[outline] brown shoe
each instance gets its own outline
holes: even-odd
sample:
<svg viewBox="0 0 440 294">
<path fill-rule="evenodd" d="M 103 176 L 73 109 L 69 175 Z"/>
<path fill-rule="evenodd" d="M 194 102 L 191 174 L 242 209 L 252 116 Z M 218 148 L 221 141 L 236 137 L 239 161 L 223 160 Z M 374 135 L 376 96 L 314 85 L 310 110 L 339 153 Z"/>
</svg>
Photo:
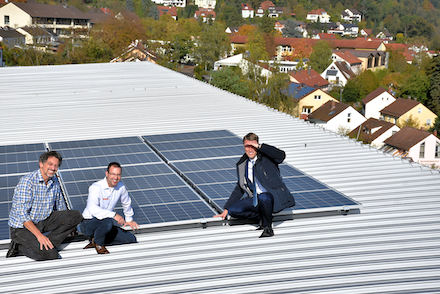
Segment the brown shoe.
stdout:
<svg viewBox="0 0 440 294">
<path fill-rule="evenodd" d="M 97 247 L 96 246 L 96 244 L 95 244 L 93 239 L 92 239 L 89 244 L 84 247 L 83 249 L 88 249 Z"/>
<path fill-rule="evenodd" d="M 96 246 L 95 247 L 98 254 L 107 254 L 111 253 L 104 247 L 106 246 L 101 246 L 96 244 Z"/>
</svg>

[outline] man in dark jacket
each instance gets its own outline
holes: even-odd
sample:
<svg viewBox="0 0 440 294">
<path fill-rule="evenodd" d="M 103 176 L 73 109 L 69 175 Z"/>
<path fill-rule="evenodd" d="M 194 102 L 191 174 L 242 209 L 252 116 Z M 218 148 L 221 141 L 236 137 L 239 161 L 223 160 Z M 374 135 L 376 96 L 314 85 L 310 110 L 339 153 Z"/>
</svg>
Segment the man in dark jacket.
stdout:
<svg viewBox="0 0 440 294">
<path fill-rule="evenodd" d="M 228 214 L 235 218 L 260 219 L 261 225 L 260 229 L 264 229 L 260 237 L 270 237 L 274 235 L 272 227 L 272 213 L 280 211 L 288 207 L 294 206 L 295 202 L 293 197 L 282 180 L 278 165 L 284 161 L 285 157 L 285 152 L 273 146 L 266 144 L 259 144 L 257 134 L 250 133 L 243 137 L 243 142 L 245 153 L 237 163 L 237 171 L 238 181 L 230 197 L 224 206 L 224 211 L 220 214 L 215 216 L 225 219 Z"/>
</svg>

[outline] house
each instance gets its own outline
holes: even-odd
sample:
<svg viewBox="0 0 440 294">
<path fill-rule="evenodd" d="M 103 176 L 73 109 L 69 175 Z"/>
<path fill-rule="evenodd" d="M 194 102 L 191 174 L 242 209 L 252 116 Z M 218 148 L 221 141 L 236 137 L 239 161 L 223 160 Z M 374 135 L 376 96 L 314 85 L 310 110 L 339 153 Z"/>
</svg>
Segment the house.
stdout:
<svg viewBox="0 0 440 294">
<path fill-rule="evenodd" d="M 152 0 L 154 3 L 169 7 L 186 7 L 186 0 Z"/>
<path fill-rule="evenodd" d="M 362 72 L 362 60 L 357 57 L 349 51 L 347 50 L 333 50 L 331 58 L 332 58 L 332 61 L 338 61 L 347 63 L 352 71 L 356 74 L 358 74 Z"/>
<path fill-rule="evenodd" d="M 394 52 L 399 53 L 403 55 L 407 63 L 412 64 L 415 58 L 415 52 L 410 50 L 409 48 L 410 48 L 408 44 L 396 43 L 388 43 L 386 44 L 385 44 L 387 52 L 391 52 L 390 53 Z"/>
<path fill-rule="evenodd" d="M 10 3 L 0 8 L 0 26 L 9 26 L 14 28 L 30 26 L 38 26 L 44 29 L 49 30 L 61 37 L 72 37 L 75 35 L 79 35 L 79 37 L 83 37 L 87 36 L 89 30 L 93 24 L 92 19 L 94 15 L 83 12 L 76 8 L 58 5 L 51 5 L 35 3 L 31 2 L 25 3 L 20 2 L 16 3 Z M 105 16 L 103 12 L 101 14 Z"/>
<path fill-rule="evenodd" d="M 389 53 L 384 51 L 372 50 L 358 50 L 348 49 L 343 51 L 350 53 L 356 57 L 361 61 L 360 71 L 370 70 L 373 71 L 384 69 L 388 67 L 388 63 Z"/>
<path fill-rule="evenodd" d="M 314 70 L 310 68 L 306 69 L 305 69 L 297 71 L 293 71 L 289 72 L 289 75 L 291 82 L 306 85 L 310 87 L 317 88 L 324 90 L 328 89 L 329 83 L 329 82 L 323 78 L 322 78 L 320 74 Z"/>
<path fill-rule="evenodd" d="M 225 30 L 225 33 L 229 34 L 238 33 L 239 29 L 238 27 L 229 26 L 229 28 L 228 26 Z"/>
<path fill-rule="evenodd" d="M 300 58 L 305 59 L 303 58 L 308 58 L 313 51 L 313 45 L 319 40 L 304 38 L 293 38 L 279 37 L 275 37 L 274 42 L 276 46 L 276 60 L 280 61 L 281 60 L 294 60 Z"/>
<path fill-rule="evenodd" d="M 370 117 L 364 122 L 349 133 L 348 136 L 357 140 L 361 141 L 366 144 L 369 144 L 374 147 L 380 148 L 384 145 L 384 141 L 396 133 L 401 129 L 394 124 L 385 121 Z"/>
<path fill-rule="evenodd" d="M 377 39 L 380 39 L 392 41 L 393 39 L 393 37 L 389 31 L 385 28 L 384 30 L 379 32 L 376 36 Z"/>
<path fill-rule="evenodd" d="M 12 48 L 17 46 L 20 47 L 25 45 L 26 39 L 25 41 L 25 36 L 13 28 L 7 27 L 1 28 L 0 26 L 0 42 L 4 44 L 6 46 Z"/>
<path fill-rule="evenodd" d="M 383 88 L 380 87 L 370 93 L 362 99 L 363 113 L 366 118 L 371 118 L 380 119 L 381 116 L 380 111 L 395 101 L 397 100 L 390 92 Z"/>
<path fill-rule="evenodd" d="M 322 72 L 321 77 L 326 80 L 327 80 L 330 85 L 331 89 L 334 86 L 341 86 L 341 87 L 345 86 L 348 80 L 355 77 L 356 73 L 352 71 L 349 64 L 343 61 L 334 61 Z"/>
<path fill-rule="evenodd" d="M 308 120 L 311 122 L 321 126 L 325 129 L 342 134 L 347 134 L 366 120 L 364 116 L 359 113 L 352 107 L 346 104 L 332 100 L 328 101 L 308 115 Z"/>
<path fill-rule="evenodd" d="M 258 8 L 255 15 L 259 17 L 263 17 L 264 16 L 266 12 L 268 12 L 271 7 L 275 8 L 275 4 L 273 2 L 269 1 L 263 1 Z"/>
<path fill-rule="evenodd" d="M 251 4 L 246 3 L 242 3 L 241 6 L 241 10 L 242 18 L 253 18 L 254 16 L 254 9 L 249 5 Z"/>
<path fill-rule="evenodd" d="M 136 40 L 132 42 L 122 54 L 110 61 L 111 62 L 133 62 L 146 61 L 154 63 L 157 63 L 157 56 L 151 52 L 147 50 L 147 48 L 145 44 L 140 40 Z"/>
<path fill-rule="evenodd" d="M 157 5 L 158 13 L 159 11 L 159 16 L 165 15 L 169 15 L 170 16 L 175 20 L 177 20 L 177 7 L 173 6 L 165 6 Z"/>
<path fill-rule="evenodd" d="M 26 40 L 26 45 L 28 45 L 40 47 L 44 47 L 49 45 L 54 44 L 54 42 L 53 35 L 51 34 L 47 31 L 39 27 L 25 26 L 27 27 L 18 28 L 17 31 L 24 35 Z"/>
<path fill-rule="evenodd" d="M 345 9 L 341 14 L 341 19 L 345 21 L 350 23 L 357 22 L 361 22 L 362 20 L 362 14 L 358 11 L 356 9 L 350 8 L 352 9 Z"/>
<path fill-rule="evenodd" d="M 200 8 L 210 9 L 214 9 L 216 5 L 216 0 L 195 0 L 194 3 L 194 4 Z"/>
<path fill-rule="evenodd" d="M 328 101 L 338 101 L 323 90 L 307 86 L 303 84 L 295 83 L 290 83 L 287 90 L 287 95 L 293 99 L 297 104 L 294 111 L 296 116 L 300 117 L 302 119 L 307 119 L 307 116 L 311 113 L 316 109 Z"/>
<path fill-rule="evenodd" d="M 323 9 L 315 9 L 317 10 L 312 10 L 307 14 L 306 19 L 312 22 L 329 23 L 330 21 L 330 15 Z"/>
<path fill-rule="evenodd" d="M 360 30 L 360 35 L 363 37 L 368 37 L 372 36 L 373 32 L 373 30 L 372 29 L 368 29 L 364 28 Z"/>
<path fill-rule="evenodd" d="M 246 45 L 248 41 L 248 37 L 246 36 L 235 34 L 234 33 L 230 35 L 231 49 L 231 54 L 235 54 L 233 53 L 239 51 L 244 52 L 246 49 Z"/>
<path fill-rule="evenodd" d="M 389 105 L 384 108 L 380 111 L 381 118 L 386 121 L 397 124 L 399 126 L 403 126 L 408 123 L 410 123 L 414 126 L 418 128 L 428 129 L 433 126 L 437 115 L 435 114 L 425 106 L 419 102 L 415 100 L 409 99 L 399 98 Z"/>
<path fill-rule="evenodd" d="M 274 28 L 277 32 L 278 30 L 281 34 L 282 32 L 282 31 L 285 27 L 287 21 L 279 20 L 281 21 L 276 21 L 274 25 Z"/>
<path fill-rule="evenodd" d="M 326 40 L 335 40 L 336 38 L 337 37 L 333 34 L 327 33 L 319 33 L 315 36 L 314 37 L 315 39 Z"/>
<path fill-rule="evenodd" d="M 355 38 L 357 39 L 343 39 L 329 40 L 329 42 L 332 48 L 337 49 L 361 50 L 382 51 L 386 51 L 386 47 L 383 40 L 375 39 Z"/>
<path fill-rule="evenodd" d="M 382 150 L 393 155 L 405 158 L 409 158 L 423 165 L 432 166 L 438 168 L 440 167 L 440 139 L 436 136 L 426 131 L 410 127 L 405 127 L 384 141 L 385 144 L 382 148 Z"/>
<path fill-rule="evenodd" d="M 359 28 L 357 24 L 345 23 L 337 23 L 335 27 L 332 27 L 327 30 L 327 33 L 337 35 L 351 37 L 357 37 L 359 32 Z"/>
<path fill-rule="evenodd" d="M 205 23 L 209 21 L 214 21 L 216 17 L 216 14 L 214 10 L 213 9 L 209 9 L 201 8 L 195 12 L 194 17 L 196 19 L 200 19 Z"/>
<path fill-rule="evenodd" d="M 243 75 L 244 74 L 248 73 L 251 67 L 254 67 L 259 73 L 259 74 L 267 79 L 272 75 L 272 72 L 268 66 L 263 64 L 253 64 L 245 58 L 243 53 L 242 53 L 214 62 L 214 71 L 220 70 L 221 68 L 226 67 L 239 67 L 242 71 Z"/>
</svg>

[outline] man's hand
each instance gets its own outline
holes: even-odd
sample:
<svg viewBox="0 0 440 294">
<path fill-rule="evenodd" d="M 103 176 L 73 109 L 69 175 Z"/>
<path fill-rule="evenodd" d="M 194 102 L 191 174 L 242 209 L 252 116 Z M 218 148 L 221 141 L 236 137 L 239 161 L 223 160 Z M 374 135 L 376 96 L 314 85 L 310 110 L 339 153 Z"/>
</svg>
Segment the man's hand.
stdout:
<svg viewBox="0 0 440 294">
<path fill-rule="evenodd" d="M 117 214 L 115 214 L 114 218 L 117 222 L 119 225 L 124 226 L 126 223 L 124 219 L 121 215 Z"/>
<path fill-rule="evenodd" d="M 131 222 L 127 222 L 124 224 L 129 226 L 134 230 L 135 230 L 139 228 L 138 224 L 134 221 L 129 221 Z"/>
<path fill-rule="evenodd" d="M 220 214 L 213 216 L 214 217 L 220 217 L 224 220 L 227 216 L 228 215 L 228 211 L 227 209 L 223 209 L 225 210 Z"/>
<path fill-rule="evenodd" d="M 40 244 L 40 250 L 43 250 L 43 246 L 45 250 L 53 249 L 54 247 L 49 238 L 48 239 L 45 235 L 41 234 L 37 239 Z"/>
</svg>

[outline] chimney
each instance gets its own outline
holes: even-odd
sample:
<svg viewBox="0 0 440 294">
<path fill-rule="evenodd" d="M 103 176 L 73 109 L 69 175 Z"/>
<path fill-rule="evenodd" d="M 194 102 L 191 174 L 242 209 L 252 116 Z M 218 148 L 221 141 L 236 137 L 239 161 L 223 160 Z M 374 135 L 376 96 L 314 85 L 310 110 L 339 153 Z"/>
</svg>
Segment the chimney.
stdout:
<svg viewBox="0 0 440 294">
<path fill-rule="evenodd" d="M 308 70 L 308 74 L 310 77 L 311 73 L 311 67 L 309 65 Z"/>
</svg>

